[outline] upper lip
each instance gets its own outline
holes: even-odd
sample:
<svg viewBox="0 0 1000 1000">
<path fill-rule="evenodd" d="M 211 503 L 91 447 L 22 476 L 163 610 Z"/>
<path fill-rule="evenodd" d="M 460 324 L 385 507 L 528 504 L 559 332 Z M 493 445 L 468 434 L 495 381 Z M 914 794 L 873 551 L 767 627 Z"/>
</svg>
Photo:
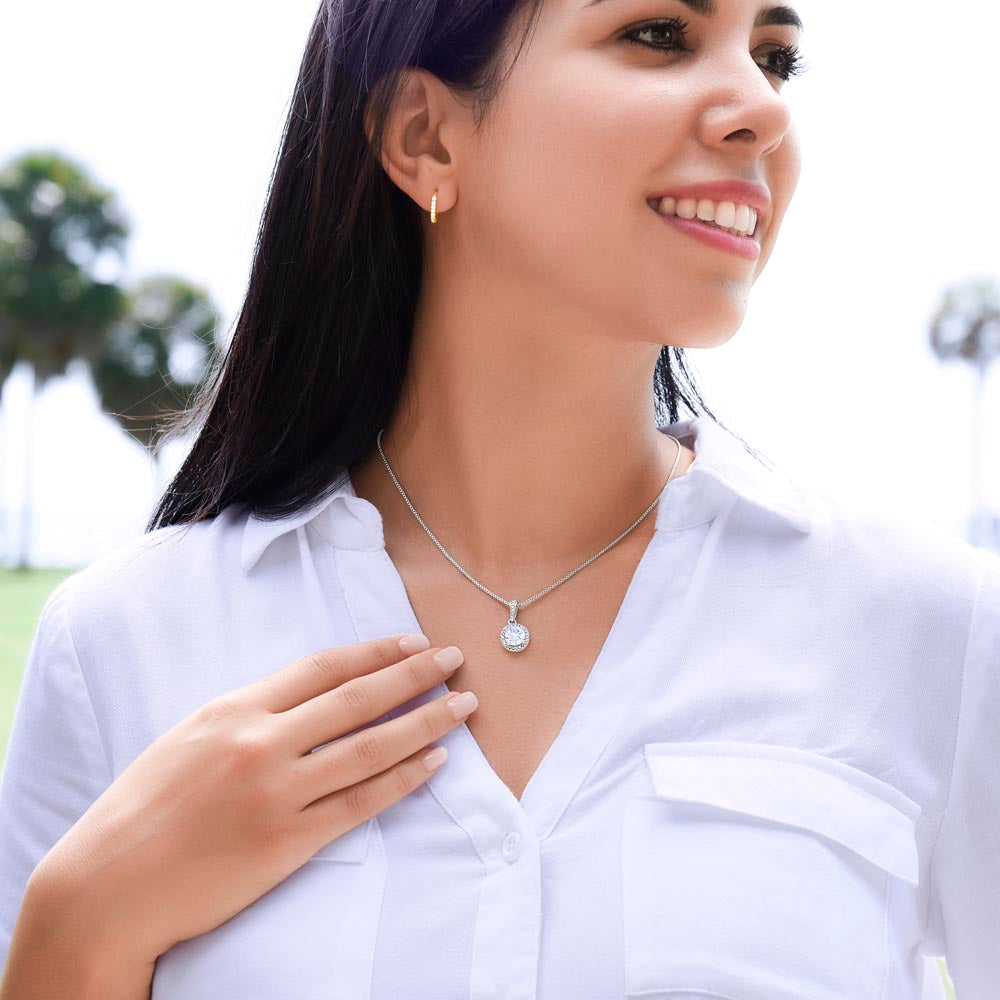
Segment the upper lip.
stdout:
<svg viewBox="0 0 1000 1000">
<path fill-rule="evenodd" d="M 770 190 L 765 186 L 735 179 L 726 179 L 716 181 L 673 187 L 650 195 L 650 200 L 658 200 L 664 197 L 672 197 L 676 199 L 706 199 L 717 203 L 728 201 L 737 205 L 744 204 L 755 210 L 760 216 L 769 214 L 771 206 Z"/>
</svg>

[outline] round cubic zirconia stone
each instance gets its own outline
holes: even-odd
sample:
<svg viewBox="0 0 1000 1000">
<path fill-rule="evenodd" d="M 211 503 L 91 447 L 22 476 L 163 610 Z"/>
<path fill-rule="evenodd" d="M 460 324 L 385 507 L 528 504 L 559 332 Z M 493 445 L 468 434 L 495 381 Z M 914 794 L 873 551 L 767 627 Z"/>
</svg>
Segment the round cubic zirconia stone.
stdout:
<svg viewBox="0 0 1000 1000">
<path fill-rule="evenodd" d="M 507 623 L 502 629 L 500 634 L 501 642 L 505 649 L 512 652 L 517 652 L 523 650 L 528 644 L 530 638 L 530 634 L 527 628 L 518 623 Z"/>
</svg>

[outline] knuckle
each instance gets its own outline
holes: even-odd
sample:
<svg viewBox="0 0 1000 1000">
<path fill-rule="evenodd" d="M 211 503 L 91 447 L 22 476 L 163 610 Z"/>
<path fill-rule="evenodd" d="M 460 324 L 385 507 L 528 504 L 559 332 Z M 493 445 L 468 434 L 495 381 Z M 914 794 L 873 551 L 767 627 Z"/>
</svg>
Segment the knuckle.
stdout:
<svg viewBox="0 0 1000 1000">
<path fill-rule="evenodd" d="M 350 819 L 359 822 L 368 817 L 368 812 L 371 800 L 371 794 L 368 784 L 361 782 L 348 787 L 343 794 L 344 807 Z"/>
<path fill-rule="evenodd" d="M 292 834 L 290 830 L 282 823 L 275 821 L 262 824 L 259 834 L 259 848 L 268 858 L 280 859 L 287 853 Z"/>
<path fill-rule="evenodd" d="M 393 768 L 392 775 L 392 782 L 394 790 L 398 798 L 403 797 L 411 792 L 415 786 L 413 779 L 414 768 L 402 767 Z"/>
<path fill-rule="evenodd" d="M 315 674 L 320 681 L 325 684 L 338 683 L 342 677 L 340 663 L 336 657 L 329 655 L 324 651 L 314 651 L 306 655 L 301 659 L 307 670 Z"/>
<path fill-rule="evenodd" d="M 200 707 L 196 713 L 200 722 L 208 726 L 214 726 L 230 722 L 239 717 L 242 711 L 241 706 L 229 695 L 224 695 L 213 699 Z"/>
<path fill-rule="evenodd" d="M 371 693 L 366 684 L 352 681 L 338 687 L 336 696 L 342 707 L 352 714 L 365 712 L 371 708 Z"/>
<path fill-rule="evenodd" d="M 404 666 L 409 680 L 413 686 L 418 688 L 423 687 L 426 683 L 426 659 L 420 658 L 416 659 L 412 658 L 404 662 Z"/>
<path fill-rule="evenodd" d="M 403 656 L 403 652 L 399 645 L 399 638 L 391 637 L 382 637 L 373 641 L 372 648 L 374 654 L 379 663 L 386 665 L 393 663 Z"/>
<path fill-rule="evenodd" d="M 358 761 L 367 769 L 374 769 L 382 762 L 384 753 L 381 741 L 369 730 L 363 730 L 354 737 L 353 744 L 353 751 Z"/>
<path fill-rule="evenodd" d="M 432 741 L 438 738 L 441 734 L 440 718 L 437 712 L 421 713 L 421 724 L 426 743 Z M 447 719 L 450 724 L 455 723 L 449 712 L 446 710 L 445 714 Z"/>
<path fill-rule="evenodd" d="M 230 734 L 228 741 L 228 755 L 231 762 L 238 766 L 255 766 L 268 753 L 269 743 L 264 733 L 259 728 L 243 727 Z"/>
</svg>

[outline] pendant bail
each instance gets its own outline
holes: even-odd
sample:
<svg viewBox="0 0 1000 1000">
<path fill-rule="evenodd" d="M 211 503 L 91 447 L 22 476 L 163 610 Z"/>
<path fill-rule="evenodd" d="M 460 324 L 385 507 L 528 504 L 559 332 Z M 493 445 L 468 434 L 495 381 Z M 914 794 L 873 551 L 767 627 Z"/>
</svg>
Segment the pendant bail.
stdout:
<svg viewBox="0 0 1000 1000">
<path fill-rule="evenodd" d="M 517 614 L 519 609 L 517 600 L 511 600 L 509 604 L 510 615 L 509 616 L 508 623 L 516 623 Z"/>
</svg>

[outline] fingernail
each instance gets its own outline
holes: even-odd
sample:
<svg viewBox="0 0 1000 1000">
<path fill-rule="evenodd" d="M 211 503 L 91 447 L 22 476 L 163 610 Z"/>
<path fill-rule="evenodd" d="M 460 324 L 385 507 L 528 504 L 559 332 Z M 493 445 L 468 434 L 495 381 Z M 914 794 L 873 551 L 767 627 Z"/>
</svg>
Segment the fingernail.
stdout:
<svg viewBox="0 0 1000 1000">
<path fill-rule="evenodd" d="M 428 771 L 432 771 L 443 763 L 448 755 L 448 751 L 444 746 L 435 748 L 427 753 L 421 758 L 424 766 Z"/>
<path fill-rule="evenodd" d="M 406 635 L 400 638 L 399 645 L 402 651 L 407 654 L 414 654 L 425 650 L 430 647 L 430 642 L 427 636 L 419 634 L 414 634 Z"/>
<path fill-rule="evenodd" d="M 449 698 L 446 703 L 454 717 L 457 721 L 461 720 L 470 714 L 478 705 L 478 700 L 475 694 L 471 690 Z"/>
<path fill-rule="evenodd" d="M 463 662 L 464 658 L 463 654 L 457 646 L 451 645 L 433 654 L 433 658 L 445 674 L 449 673 Z"/>
</svg>

